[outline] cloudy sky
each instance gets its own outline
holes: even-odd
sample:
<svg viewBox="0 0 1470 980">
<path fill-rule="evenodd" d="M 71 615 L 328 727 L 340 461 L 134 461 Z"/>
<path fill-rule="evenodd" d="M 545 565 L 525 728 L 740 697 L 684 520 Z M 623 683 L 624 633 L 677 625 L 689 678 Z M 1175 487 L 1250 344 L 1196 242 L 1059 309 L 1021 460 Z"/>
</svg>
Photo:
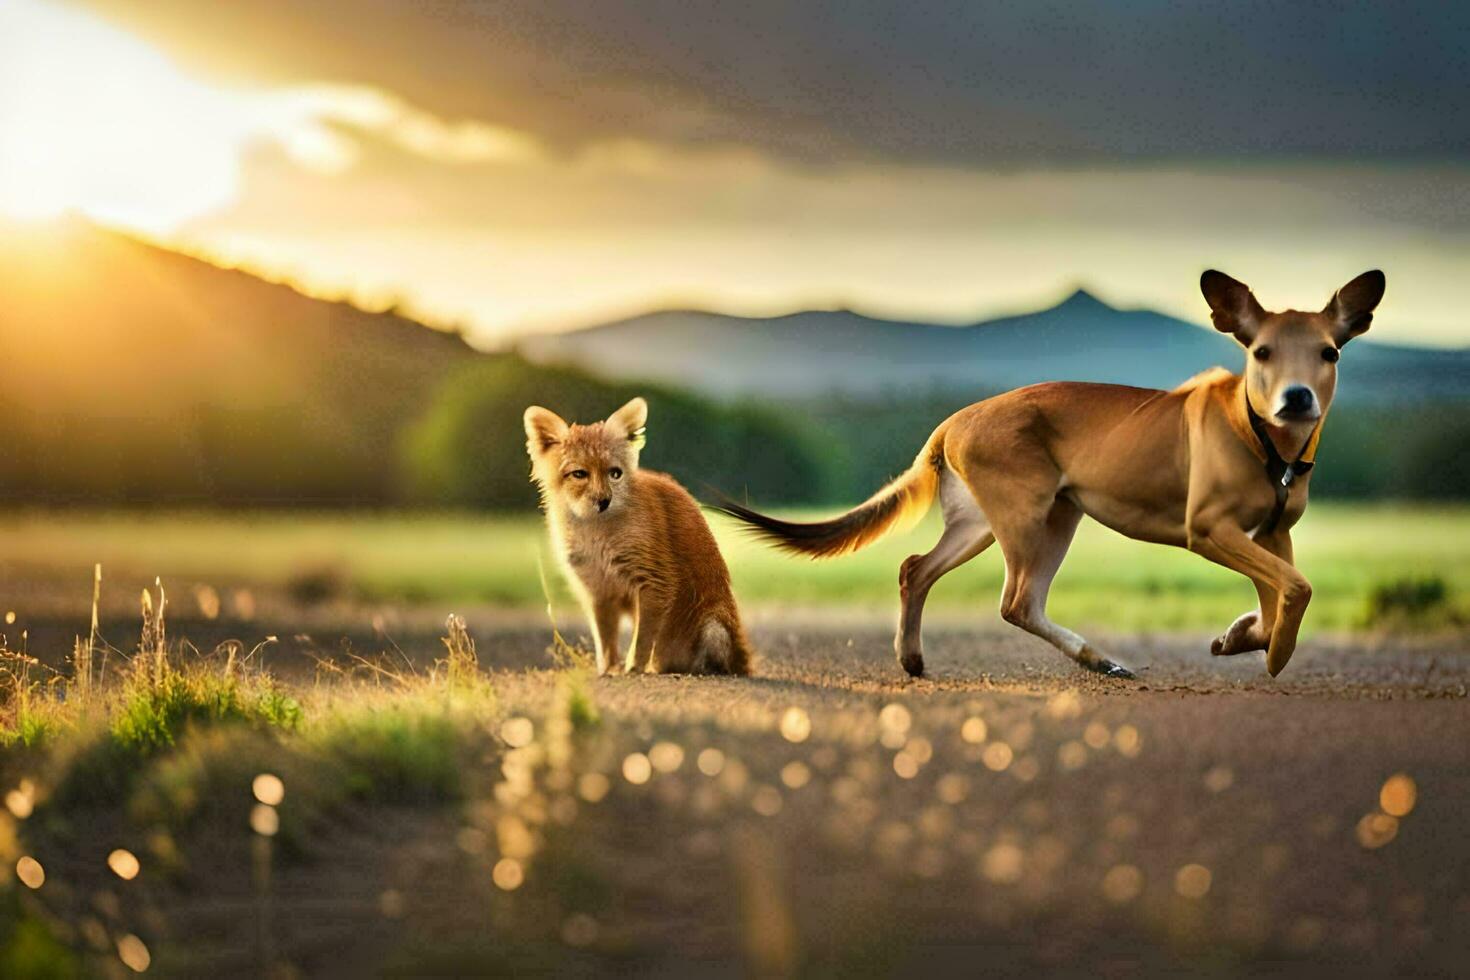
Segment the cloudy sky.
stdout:
<svg viewBox="0 0 1470 980">
<path fill-rule="evenodd" d="M 817 306 L 954 322 L 1046 304 L 1081 283 L 1108 300 L 1204 319 L 1195 286 L 1200 269 L 1216 265 L 1253 284 L 1266 306 L 1320 307 L 1335 286 L 1371 266 L 1387 270 L 1391 289 L 1377 328 L 1383 340 L 1470 344 L 1460 291 L 1470 249 L 1470 6 L 1445 3 L 938 2 L 722 2 L 279 0 L 210 5 L 191 0 L 5 0 L 0 5 L 0 211 L 38 219 L 67 209 L 370 304 L 394 297 L 432 319 L 464 325 L 486 343 L 525 330 L 562 328 L 670 304 L 761 314 Z"/>
</svg>

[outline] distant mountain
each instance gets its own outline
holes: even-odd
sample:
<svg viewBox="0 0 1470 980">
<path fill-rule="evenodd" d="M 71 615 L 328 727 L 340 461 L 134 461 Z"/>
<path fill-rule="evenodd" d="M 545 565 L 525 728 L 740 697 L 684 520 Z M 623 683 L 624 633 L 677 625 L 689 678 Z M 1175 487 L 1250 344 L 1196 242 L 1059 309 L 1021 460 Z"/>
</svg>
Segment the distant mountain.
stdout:
<svg viewBox="0 0 1470 980">
<path fill-rule="evenodd" d="M 49 226 L 0 227 L 0 499 L 129 500 L 193 499 L 381 501 L 391 496 L 397 436 L 451 369 L 477 356 L 460 338 L 400 317 L 321 299 L 76 221 Z"/>
<path fill-rule="evenodd" d="M 575 363 L 618 378 L 652 378 L 719 395 L 788 398 L 831 391 L 859 397 L 917 388 L 993 392 L 1045 380 L 1083 380 L 1168 388 L 1216 364 L 1238 370 L 1244 358 L 1234 341 L 1218 332 L 1152 311 L 1116 309 L 1081 289 L 1057 305 L 1037 312 L 994 319 L 961 327 L 875 319 L 848 311 L 812 311 L 771 318 L 745 318 L 698 311 L 658 312 L 566 333 L 525 338 L 521 350 L 534 361 Z M 1342 399 L 1359 404 L 1470 397 L 1470 348 L 1455 351 L 1395 346 L 1360 339 L 1352 344 L 1342 359 Z"/>
</svg>

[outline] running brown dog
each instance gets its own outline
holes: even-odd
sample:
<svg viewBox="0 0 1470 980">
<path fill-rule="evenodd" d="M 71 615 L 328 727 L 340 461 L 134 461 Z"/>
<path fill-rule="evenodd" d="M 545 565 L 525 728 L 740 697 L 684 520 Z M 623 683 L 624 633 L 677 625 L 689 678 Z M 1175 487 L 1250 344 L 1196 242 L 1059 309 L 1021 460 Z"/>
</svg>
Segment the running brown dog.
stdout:
<svg viewBox="0 0 1470 980">
<path fill-rule="evenodd" d="M 1322 422 L 1335 394 L 1339 350 L 1367 329 L 1387 283 L 1381 271 L 1366 272 L 1339 289 L 1321 312 L 1266 312 L 1246 285 L 1212 269 L 1202 274 L 1200 285 L 1216 328 L 1235 337 L 1247 353 L 1243 376 L 1217 367 L 1170 391 L 1087 383 L 1046 383 L 1025 387 L 969 406 L 938 425 L 910 469 L 857 508 L 828 522 L 796 523 L 771 518 L 727 499 L 719 507 L 782 548 L 818 559 L 853 552 L 927 510 L 938 496 L 945 528 L 934 550 L 908 558 L 900 568 L 901 615 L 894 646 L 903 668 L 913 675 L 923 674 L 921 619 L 927 594 L 938 579 L 999 541 L 1007 568 L 1000 613 L 1005 620 L 1051 643 L 1082 666 L 1117 678 L 1134 676 L 1080 636 L 1048 620 L 1045 607 L 1049 588 L 1084 513 L 1130 538 L 1183 547 L 1252 579 L 1259 595 L 1259 608 L 1243 614 L 1211 646 L 1217 656 L 1265 649 L 1268 672 L 1277 676 L 1292 656 L 1312 587 L 1294 566 L 1290 531 L 1306 508 L 1311 467 Z"/>
</svg>

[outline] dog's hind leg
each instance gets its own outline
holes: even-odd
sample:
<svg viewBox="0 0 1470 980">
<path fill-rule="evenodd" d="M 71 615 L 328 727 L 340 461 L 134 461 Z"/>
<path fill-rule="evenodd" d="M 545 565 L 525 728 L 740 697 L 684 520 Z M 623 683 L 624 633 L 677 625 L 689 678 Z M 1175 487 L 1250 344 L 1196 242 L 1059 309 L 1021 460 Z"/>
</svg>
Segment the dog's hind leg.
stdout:
<svg viewBox="0 0 1470 980">
<path fill-rule="evenodd" d="M 1069 499 L 1057 497 L 1046 511 L 1006 513 L 1006 523 L 995 522 L 995 531 L 1005 556 L 1007 572 L 1000 612 L 1005 620 L 1049 642 L 1083 667 L 1112 677 L 1133 678 L 1133 672 L 1104 656 L 1080 636 L 1052 622 L 1046 615 L 1046 603 L 1051 583 L 1063 560 L 1082 516 L 1082 510 Z"/>
<path fill-rule="evenodd" d="M 895 640 L 895 650 L 901 665 L 909 675 L 920 676 L 923 672 L 921 625 L 923 610 L 929 591 L 942 576 L 975 557 L 995 540 L 984 514 L 970 489 L 952 471 L 945 469 L 940 476 L 939 493 L 945 525 L 943 533 L 934 548 L 926 554 L 911 556 L 902 563 L 899 575 L 901 606 L 899 625 Z"/>
</svg>

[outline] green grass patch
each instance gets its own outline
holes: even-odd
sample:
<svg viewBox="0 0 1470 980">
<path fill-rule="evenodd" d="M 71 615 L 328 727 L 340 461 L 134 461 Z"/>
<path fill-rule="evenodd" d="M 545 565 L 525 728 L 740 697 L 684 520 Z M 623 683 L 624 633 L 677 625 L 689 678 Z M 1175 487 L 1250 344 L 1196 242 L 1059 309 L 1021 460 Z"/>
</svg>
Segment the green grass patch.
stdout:
<svg viewBox="0 0 1470 980">
<path fill-rule="evenodd" d="M 188 725 L 241 723 L 291 730 L 301 723 L 301 704 L 280 690 L 266 674 L 245 683 L 235 676 L 198 668 L 185 670 L 171 669 L 155 680 L 129 680 L 110 726 L 111 736 L 123 747 L 145 753 L 174 745 Z"/>
<path fill-rule="evenodd" d="M 228 597 L 225 586 L 247 584 L 314 599 L 337 593 L 372 600 L 439 604 L 482 603 L 535 610 L 545 605 L 537 563 L 553 568 L 540 515 L 213 513 L 20 512 L 0 515 L 0 539 L 6 540 L 7 560 L 20 567 L 60 570 L 87 582 L 93 562 L 102 561 L 114 581 L 131 576 L 211 584 Z M 1361 629 L 1371 593 L 1383 583 L 1429 576 L 1443 581 L 1452 606 L 1470 593 L 1470 507 L 1370 505 L 1317 502 L 1293 532 L 1297 561 L 1315 588 L 1306 630 Z M 1051 593 L 1051 613 L 1061 623 L 1122 629 L 1218 629 L 1255 603 L 1254 590 L 1244 578 L 1183 550 L 1135 542 L 1085 520 Z M 933 514 L 910 532 L 893 536 L 856 555 L 820 564 L 786 556 L 753 541 L 721 517 L 711 521 L 731 569 L 738 598 L 749 606 L 895 608 L 897 568 L 905 556 L 932 548 L 940 528 Z M 942 580 L 929 599 L 933 608 L 993 619 L 1005 575 L 999 550 L 994 548 Z M 561 610 L 575 607 L 559 573 L 549 571 L 553 599 Z M 332 569 L 333 588 L 302 591 L 301 581 L 322 569 Z M 175 599 L 175 615 L 190 611 L 191 596 Z M 798 512 L 799 517 L 821 516 L 834 510 Z"/>
<path fill-rule="evenodd" d="M 447 800 L 459 795 L 461 728 L 443 713 L 420 705 L 398 705 L 381 710 L 345 712 L 322 726 L 307 742 L 341 767 L 346 792 L 354 798 L 396 802 L 421 802 Z"/>
</svg>

